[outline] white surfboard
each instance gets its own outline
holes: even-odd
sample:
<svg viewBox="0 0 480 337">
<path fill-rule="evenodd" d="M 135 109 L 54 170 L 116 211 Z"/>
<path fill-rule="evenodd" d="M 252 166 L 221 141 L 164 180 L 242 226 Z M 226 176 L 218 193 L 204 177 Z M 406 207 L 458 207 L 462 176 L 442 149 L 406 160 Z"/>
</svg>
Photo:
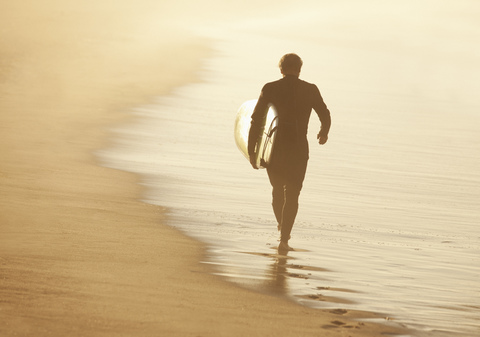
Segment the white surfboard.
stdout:
<svg viewBox="0 0 480 337">
<path fill-rule="evenodd" d="M 275 141 L 278 124 L 278 114 L 272 105 L 266 115 L 265 123 L 261 127 L 261 136 L 258 138 L 255 149 L 256 164 L 256 168 L 266 168 L 271 162 Z M 242 153 L 247 159 L 249 162 L 248 147 L 248 139 L 251 123 L 251 117 L 257 102 L 257 100 L 249 100 L 241 105 L 238 111 L 235 122 L 234 131 L 234 135 L 237 146 Z"/>
</svg>

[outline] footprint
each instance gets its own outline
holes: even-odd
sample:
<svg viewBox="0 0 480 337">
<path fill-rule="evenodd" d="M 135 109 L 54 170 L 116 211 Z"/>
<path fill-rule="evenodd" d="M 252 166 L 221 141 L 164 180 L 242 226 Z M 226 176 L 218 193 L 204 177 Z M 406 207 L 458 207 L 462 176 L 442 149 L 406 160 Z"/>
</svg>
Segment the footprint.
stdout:
<svg viewBox="0 0 480 337">
<path fill-rule="evenodd" d="M 337 326 L 341 326 L 347 324 L 341 321 L 335 320 L 337 321 L 332 321 L 331 323 Z"/>
<path fill-rule="evenodd" d="M 347 323 L 337 320 L 330 322 L 331 324 L 325 325 L 321 328 L 327 329 L 338 328 L 352 329 L 353 328 L 360 328 L 357 326 L 358 327 L 351 325 L 347 325 Z"/>
<path fill-rule="evenodd" d="M 308 276 L 295 273 L 287 273 L 288 276 L 296 278 L 305 279 L 309 279 L 309 277 Z"/>
<path fill-rule="evenodd" d="M 335 309 L 328 312 L 331 312 L 329 313 L 340 315 L 344 315 L 349 312 L 345 309 Z"/>
</svg>

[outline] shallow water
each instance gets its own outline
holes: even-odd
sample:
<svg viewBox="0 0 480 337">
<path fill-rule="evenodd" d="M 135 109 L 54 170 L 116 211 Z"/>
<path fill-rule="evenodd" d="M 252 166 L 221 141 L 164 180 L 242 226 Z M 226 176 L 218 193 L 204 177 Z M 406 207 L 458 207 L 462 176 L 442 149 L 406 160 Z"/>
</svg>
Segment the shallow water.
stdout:
<svg viewBox="0 0 480 337">
<path fill-rule="evenodd" d="M 383 29 L 372 34 L 375 24 L 356 31 L 352 17 L 341 17 L 333 6 L 319 23 L 303 12 L 296 13 L 299 28 L 327 25 L 329 19 L 341 28 L 328 32 L 311 29 L 308 34 L 278 34 L 282 17 L 263 26 L 258 22 L 235 22 L 218 32 L 217 26 L 206 27 L 201 33 L 215 39 L 215 56 L 206 61 L 202 74 L 203 82 L 179 88 L 170 97 L 160 97 L 157 103 L 135 109 L 138 123 L 118 130 L 117 145 L 98 154 L 107 165 L 139 173 L 146 188 L 145 201 L 167 207 L 168 223 L 209 244 L 208 263 L 215 265 L 218 274 L 253 290 L 276 293 L 313 307 L 371 311 L 414 329 L 416 336 L 475 336 L 480 330 L 480 211 L 478 207 L 480 200 L 480 117 L 477 93 L 480 88 L 479 71 L 473 59 L 479 53 L 476 49 L 452 63 L 453 53 L 448 49 L 437 28 L 445 13 L 423 17 L 425 21 L 415 23 L 415 29 L 392 30 L 395 44 Z M 237 109 L 245 100 L 257 98 L 263 83 L 279 78 L 276 63 L 281 54 L 296 50 L 305 61 L 302 78 L 318 85 L 332 113 L 333 124 L 329 141 L 323 148 L 315 144 L 319 123 L 314 113 L 310 125 L 310 161 L 291 242 L 295 250 L 285 258 L 276 254 L 277 237 L 276 226 L 270 206 L 270 187 L 264 170 L 254 171 L 236 148 L 233 138 L 233 123 Z M 480 28 L 467 20 L 469 12 L 464 10 L 462 18 L 452 21 L 464 40 L 451 38 L 447 41 L 463 52 L 469 51 L 472 36 L 478 36 Z M 372 20 L 389 21 L 369 13 Z"/>
</svg>

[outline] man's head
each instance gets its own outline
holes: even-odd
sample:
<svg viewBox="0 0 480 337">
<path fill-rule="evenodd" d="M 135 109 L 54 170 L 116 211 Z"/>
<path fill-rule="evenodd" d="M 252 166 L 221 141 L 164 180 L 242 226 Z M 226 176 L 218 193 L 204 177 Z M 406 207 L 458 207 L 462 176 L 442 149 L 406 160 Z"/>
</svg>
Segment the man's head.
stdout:
<svg viewBox="0 0 480 337">
<path fill-rule="evenodd" d="M 293 53 L 290 53 L 285 55 L 280 59 L 279 66 L 280 70 L 283 75 L 292 75 L 299 76 L 303 62 L 301 58 L 297 55 Z"/>
</svg>

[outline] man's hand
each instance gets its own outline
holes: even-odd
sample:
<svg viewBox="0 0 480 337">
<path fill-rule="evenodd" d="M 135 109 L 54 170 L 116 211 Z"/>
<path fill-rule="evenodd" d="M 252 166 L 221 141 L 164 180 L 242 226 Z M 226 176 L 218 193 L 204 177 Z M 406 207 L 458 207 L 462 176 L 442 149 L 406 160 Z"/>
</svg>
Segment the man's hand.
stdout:
<svg viewBox="0 0 480 337">
<path fill-rule="evenodd" d="M 254 169 L 258 169 L 258 167 L 256 165 L 256 160 L 255 155 L 250 155 L 249 158 L 250 158 L 250 162 L 252 166 Z"/>
<path fill-rule="evenodd" d="M 320 136 L 320 134 L 318 134 L 317 137 L 318 140 L 320 145 L 324 145 L 327 141 L 328 140 L 328 136 Z"/>
</svg>

